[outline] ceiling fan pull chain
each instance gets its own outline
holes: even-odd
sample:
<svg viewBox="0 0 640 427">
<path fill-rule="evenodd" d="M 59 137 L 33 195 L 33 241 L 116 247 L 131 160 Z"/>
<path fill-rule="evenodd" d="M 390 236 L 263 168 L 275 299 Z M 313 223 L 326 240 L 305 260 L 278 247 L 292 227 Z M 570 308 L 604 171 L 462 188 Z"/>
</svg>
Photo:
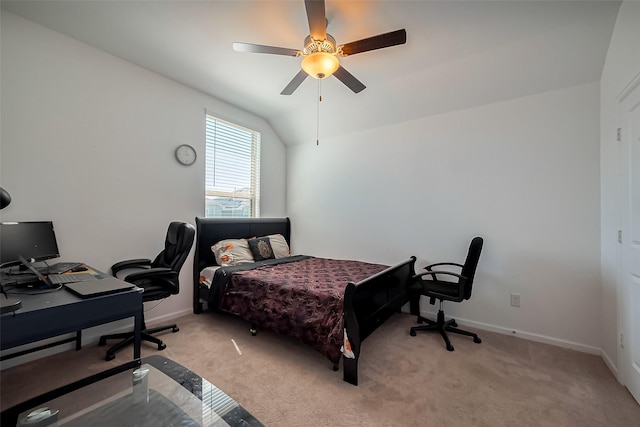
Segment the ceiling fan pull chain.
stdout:
<svg viewBox="0 0 640 427">
<path fill-rule="evenodd" d="M 318 78 L 318 94 L 317 115 L 317 136 L 316 145 L 319 145 L 319 141 L 320 113 L 320 102 L 322 101 L 321 88 L 321 84 L 322 80 Z"/>
</svg>

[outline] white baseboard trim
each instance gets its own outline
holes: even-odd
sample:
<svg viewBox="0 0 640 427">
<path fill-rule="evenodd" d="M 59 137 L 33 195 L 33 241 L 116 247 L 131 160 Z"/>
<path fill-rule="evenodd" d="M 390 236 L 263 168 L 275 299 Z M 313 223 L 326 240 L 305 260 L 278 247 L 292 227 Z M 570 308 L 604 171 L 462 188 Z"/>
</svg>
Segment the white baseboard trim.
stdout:
<svg viewBox="0 0 640 427">
<path fill-rule="evenodd" d="M 192 308 L 187 308 L 180 311 L 175 312 L 152 318 L 146 318 L 145 321 L 148 325 L 153 325 L 157 323 L 162 323 L 169 322 L 173 320 L 192 313 L 193 312 Z"/>
<path fill-rule="evenodd" d="M 582 352 L 601 356 L 604 362 L 614 375 L 618 380 L 618 371 L 616 366 L 602 349 L 595 347 L 575 342 L 524 331 L 516 330 L 461 318 L 456 318 L 456 322 L 463 326 L 494 332 L 515 337 L 571 349 Z M 60 346 L 55 348 L 5 361 L 1 364 L 3 369 L 18 365 L 35 359 L 75 348 L 73 343 Z M 186 309 L 145 320 L 149 324 L 164 323 L 192 313 L 191 307 Z M 97 344 L 99 338 L 102 333 L 97 333 L 93 331 L 86 331 L 90 333 L 83 334 L 83 346 Z M 437 318 L 437 313 L 431 312 L 421 311 L 421 316 L 432 319 Z M 124 326 L 115 331 L 109 331 L 109 333 L 125 332 L 130 330 L 131 326 Z M 407 307 L 404 311 L 408 313 Z"/>
<path fill-rule="evenodd" d="M 616 364 L 612 362 L 607 354 L 603 351 L 601 351 L 601 356 L 607 366 L 611 371 L 616 379 L 622 384 L 618 375 L 618 372 Z"/>
<path fill-rule="evenodd" d="M 512 329 L 500 326 L 473 321 L 467 319 L 456 317 L 456 321 L 459 325 L 498 333 L 528 340 L 552 345 L 575 350 L 586 353 L 598 355 L 602 356 L 606 363 L 611 369 L 610 360 L 604 358 L 604 352 L 600 348 L 576 342 L 556 338 L 535 333 Z M 427 312 L 421 311 L 421 316 L 432 319 L 437 318 L 437 313 L 433 312 Z"/>
<path fill-rule="evenodd" d="M 601 348 L 596 347 L 575 342 L 524 331 L 511 329 L 503 327 L 456 317 L 456 321 L 459 325 L 473 328 L 512 336 L 528 340 L 570 349 L 586 353 L 600 356 L 603 360 L 605 364 L 610 370 L 618 382 L 620 382 L 616 365 Z M 421 311 L 419 315 L 431 319 L 437 319 L 437 313 Z"/>
<path fill-rule="evenodd" d="M 164 323 L 168 323 L 174 320 L 192 312 L 191 307 L 183 310 L 151 318 L 150 319 L 145 317 L 145 322 L 148 327 L 160 326 Z M 83 345 L 98 343 L 100 336 L 107 333 L 91 334 L 83 335 Z M 130 324 L 108 332 L 108 334 L 126 333 L 132 330 L 133 326 L 133 319 L 130 319 Z"/>
</svg>

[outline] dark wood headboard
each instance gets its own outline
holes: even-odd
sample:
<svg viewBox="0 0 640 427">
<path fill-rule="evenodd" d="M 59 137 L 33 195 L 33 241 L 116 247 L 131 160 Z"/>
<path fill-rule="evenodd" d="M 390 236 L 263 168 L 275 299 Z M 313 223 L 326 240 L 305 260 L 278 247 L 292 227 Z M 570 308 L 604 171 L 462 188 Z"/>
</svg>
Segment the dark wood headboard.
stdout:
<svg viewBox="0 0 640 427">
<path fill-rule="evenodd" d="M 217 265 L 215 258 L 210 247 L 219 241 L 226 239 L 235 239 L 244 238 L 248 239 L 273 234 L 282 234 L 290 246 L 290 221 L 288 217 L 282 218 L 204 218 L 196 217 L 196 244 L 194 258 L 194 279 L 196 284 L 198 280 L 200 272 L 204 267 Z"/>
<path fill-rule="evenodd" d="M 290 218 L 204 218 L 196 217 L 196 243 L 193 263 L 194 307 L 194 313 L 201 313 L 202 307 L 200 300 L 200 287 L 199 283 L 200 273 L 205 267 L 217 265 L 211 246 L 224 239 L 234 239 L 259 237 L 274 234 L 282 234 L 290 246 Z"/>
</svg>

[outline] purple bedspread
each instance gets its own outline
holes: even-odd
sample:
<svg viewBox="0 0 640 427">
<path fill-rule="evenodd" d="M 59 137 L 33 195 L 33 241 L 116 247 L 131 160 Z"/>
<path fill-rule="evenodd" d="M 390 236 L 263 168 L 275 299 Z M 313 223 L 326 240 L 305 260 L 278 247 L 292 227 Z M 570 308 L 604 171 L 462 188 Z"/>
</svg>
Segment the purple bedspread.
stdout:
<svg viewBox="0 0 640 427">
<path fill-rule="evenodd" d="M 256 325 L 299 340 L 321 352 L 335 365 L 339 363 L 343 338 L 343 307 L 344 291 L 348 282 L 359 282 L 387 268 L 387 266 L 356 261 L 319 258 L 310 258 L 295 262 L 265 266 L 251 270 L 234 272 L 224 290 L 219 309 L 239 316 Z"/>
</svg>

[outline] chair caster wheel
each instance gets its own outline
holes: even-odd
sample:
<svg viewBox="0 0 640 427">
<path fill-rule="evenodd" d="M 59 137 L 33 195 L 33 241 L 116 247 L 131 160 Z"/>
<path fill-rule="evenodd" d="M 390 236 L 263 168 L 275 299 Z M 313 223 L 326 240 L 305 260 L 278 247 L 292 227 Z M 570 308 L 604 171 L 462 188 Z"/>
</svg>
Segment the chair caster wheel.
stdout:
<svg viewBox="0 0 640 427">
<path fill-rule="evenodd" d="M 115 354 L 107 353 L 107 354 L 105 358 L 106 361 L 109 361 L 115 359 Z"/>
<path fill-rule="evenodd" d="M 473 343 L 478 343 L 478 344 L 482 342 L 482 341 L 479 337 L 475 336 L 477 337 L 474 337 L 473 341 L 475 342 Z"/>
<path fill-rule="evenodd" d="M 159 344 L 158 345 L 158 350 L 162 350 L 166 349 L 166 344 L 162 343 L 161 343 Z"/>
<path fill-rule="evenodd" d="M 106 345 L 106 339 L 102 337 L 99 339 L 98 346 L 102 346 Z"/>
<path fill-rule="evenodd" d="M 337 365 L 333 365 L 333 371 L 336 372 L 339 370 L 339 366 Z"/>
<path fill-rule="evenodd" d="M 459 327 L 458 326 L 457 322 L 453 321 L 451 324 L 451 326 L 455 327 Z"/>
<path fill-rule="evenodd" d="M 410 336 L 414 336 L 415 338 L 416 334 L 416 331 L 412 330 L 410 330 Z"/>
<path fill-rule="evenodd" d="M 173 328 L 172 331 L 174 333 L 178 332 L 179 330 L 179 329 L 177 326 Z"/>
<path fill-rule="evenodd" d="M 454 347 L 450 344 L 447 344 L 446 349 L 449 351 L 454 351 Z"/>
<path fill-rule="evenodd" d="M 255 328 L 250 328 L 250 332 L 252 336 L 256 336 L 257 334 L 257 329 Z"/>
</svg>

